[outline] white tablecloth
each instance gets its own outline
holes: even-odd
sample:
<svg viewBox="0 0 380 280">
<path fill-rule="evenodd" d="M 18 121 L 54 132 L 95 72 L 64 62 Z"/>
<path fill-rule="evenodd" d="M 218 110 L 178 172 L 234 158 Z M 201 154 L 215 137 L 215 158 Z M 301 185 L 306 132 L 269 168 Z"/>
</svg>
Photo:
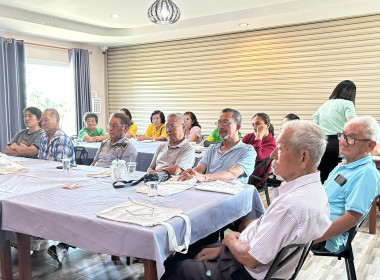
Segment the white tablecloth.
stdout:
<svg viewBox="0 0 380 280">
<path fill-rule="evenodd" d="M 30 176 L 25 180 L 19 180 L 12 178 L 3 181 L 1 185 L 9 180 L 15 180 L 15 187 L 25 185 L 31 192 L 14 196 L 7 196 L 2 202 L 2 229 L 9 231 L 20 232 L 67 243 L 87 250 L 115 255 L 128 255 L 147 259 L 156 260 L 158 277 L 162 276 L 164 269 L 163 262 L 171 253 L 168 248 L 168 240 L 166 228 L 162 226 L 146 227 L 130 224 L 110 221 L 96 217 L 97 212 L 124 202 L 130 197 L 134 200 L 148 202 L 147 195 L 135 192 L 135 188 L 113 189 L 110 178 L 98 178 L 82 180 L 78 174 L 79 181 L 66 177 L 65 182 L 73 181 L 82 185 L 81 187 L 73 190 L 61 189 L 59 181 Z M 184 192 L 168 197 L 158 197 L 158 205 L 167 207 L 180 208 L 190 217 L 192 228 L 191 243 L 196 241 L 221 228 L 254 209 L 253 216 L 260 216 L 264 208 L 256 190 L 251 186 L 247 185 L 244 191 L 236 195 L 199 191 L 193 188 Z M 184 223 L 181 218 L 174 218 L 168 221 L 175 230 L 179 243 L 183 243 Z M 252 206 L 253 201 L 257 201 L 257 205 Z M 86 173 L 79 169 L 78 173 Z M 56 177 L 52 172 L 50 177 Z"/>
<path fill-rule="evenodd" d="M 96 181 L 96 179 L 91 179 L 86 176 L 87 173 L 101 170 L 104 168 L 85 166 L 79 166 L 75 169 L 71 169 L 69 173 L 64 173 L 62 169 L 57 169 L 56 167 L 62 164 L 58 162 L 16 157 L 9 157 L 20 161 L 19 164 L 20 164 L 28 168 L 28 172 L 4 175 L 0 175 L 0 202 L 4 199 L 47 189 L 52 188 L 59 188 L 65 185 L 75 183 L 82 184 L 85 180 L 87 183 L 92 182 L 100 182 L 100 180 Z M 15 233 L 2 230 L 0 232 L 0 252 L 2 252 L 4 241 L 15 237 Z M 137 176 L 142 176 L 142 173 L 138 172 Z M 111 179 L 108 179 L 110 184 Z M 0 205 L 0 211 L 1 209 L 1 203 Z"/>
</svg>

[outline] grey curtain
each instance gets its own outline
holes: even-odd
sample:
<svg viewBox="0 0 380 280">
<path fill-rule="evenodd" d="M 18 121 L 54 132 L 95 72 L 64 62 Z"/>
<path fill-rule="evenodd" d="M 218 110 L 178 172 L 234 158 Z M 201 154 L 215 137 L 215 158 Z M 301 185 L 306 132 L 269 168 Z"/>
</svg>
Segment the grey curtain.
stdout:
<svg viewBox="0 0 380 280">
<path fill-rule="evenodd" d="M 3 152 L 7 143 L 21 128 L 24 128 L 23 115 L 22 111 L 26 106 L 26 93 L 25 70 L 25 61 L 24 42 L 13 39 L 6 39 L 0 36 L 0 126 L 1 130 L 0 137 L 0 151 Z"/>
<path fill-rule="evenodd" d="M 76 126 L 78 132 L 83 126 L 83 117 L 84 113 L 91 111 L 91 92 L 90 81 L 89 58 L 89 54 L 88 50 L 81 49 L 77 49 L 73 48 L 73 49 L 69 51 L 69 59 L 70 67 L 73 72 L 74 78 L 74 82 L 76 101 L 76 113 L 77 117 Z"/>
</svg>

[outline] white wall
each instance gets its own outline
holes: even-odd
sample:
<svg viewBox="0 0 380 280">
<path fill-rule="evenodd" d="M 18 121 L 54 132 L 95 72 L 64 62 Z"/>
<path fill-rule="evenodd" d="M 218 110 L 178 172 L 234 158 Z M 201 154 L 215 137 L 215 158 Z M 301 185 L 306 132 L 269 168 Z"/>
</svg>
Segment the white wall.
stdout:
<svg viewBox="0 0 380 280">
<path fill-rule="evenodd" d="M 102 98 L 102 111 L 99 115 L 99 127 L 105 128 L 107 120 L 108 122 L 107 102 L 104 73 L 105 73 L 105 67 L 104 56 L 101 50 L 96 46 L 64 41 L 54 40 L 38 37 L 28 36 L 26 35 L 0 31 L 0 36 L 6 38 L 13 38 L 17 40 L 23 40 L 26 42 L 48 45 L 50 45 L 67 48 L 77 48 L 86 49 L 92 52 L 89 57 L 91 86 L 91 90 L 97 91 L 98 97 Z M 68 52 L 65 50 L 44 47 L 25 44 L 25 58 L 46 60 L 64 62 L 68 62 Z"/>
</svg>

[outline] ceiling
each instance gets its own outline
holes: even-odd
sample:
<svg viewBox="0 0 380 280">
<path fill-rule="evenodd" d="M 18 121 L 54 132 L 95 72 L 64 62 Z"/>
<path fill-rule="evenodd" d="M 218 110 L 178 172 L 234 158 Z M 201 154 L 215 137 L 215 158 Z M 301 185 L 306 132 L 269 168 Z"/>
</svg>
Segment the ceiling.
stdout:
<svg viewBox="0 0 380 280">
<path fill-rule="evenodd" d="M 170 25 L 158 25 L 151 23 L 147 17 L 147 10 L 154 0 L 111 0 L 105 1 L 89 0 L 0 0 L 0 30 L 42 37 L 83 43 L 101 46 L 117 46 L 200 36 L 268 27 L 362 14 L 380 13 L 380 0 L 374 0 L 172 0 L 181 9 L 181 18 L 177 23 Z M 120 14 L 120 18 L 114 19 L 110 16 L 114 13 Z M 247 27 L 240 27 L 239 23 L 249 23 Z"/>
</svg>

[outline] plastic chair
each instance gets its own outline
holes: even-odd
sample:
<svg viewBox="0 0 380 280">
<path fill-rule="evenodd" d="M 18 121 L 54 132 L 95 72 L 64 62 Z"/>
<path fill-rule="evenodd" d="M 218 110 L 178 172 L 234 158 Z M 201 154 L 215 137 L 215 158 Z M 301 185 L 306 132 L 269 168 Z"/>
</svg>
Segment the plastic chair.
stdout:
<svg viewBox="0 0 380 280">
<path fill-rule="evenodd" d="M 279 270 L 292 260 L 302 252 L 300 258 L 293 274 L 289 279 L 290 280 L 296 279 L 296 278 L 312 246 L 313 242 L 312 240 L 310 243 L 302 244 L 292 244 L 285 247 L 281 249 L 281 250 L 277 255 L 266 275 L 264 280 L 277 279 L 271 277 Z"/>
<path fill-rule="evenodd" d="M 80 164 L 87 165 L 88 157 L 88 152 L 86 148 L 85 147 L 75 146 L 74 149 L 76 161 L 77 164 Z"/>
<path fill-rule="evenodd" d="M 356 226 L 347 231 L 348 235 L 345 246 L 344 247 L 341 251 L 335 252 L 324 251 L 320 251 L 316 249 L 312 249 L 312 252 L 317 256 L 322 256 L 337 257 L 340 261 L 342 257 L 343 258 L 345 259 L 346 271 L 347 275 L 347 279 L 352 280 L 357 280 L 354 262 L 354 257 L 352 249 L 352 242 L 358 230 L 362 224 L 367 215 L 368 215 L 369 209 L 368 209 L 359 222 Z"/>
<path fill-rule="evenodd" d="M 269 173 L 273 159 L 269 157 L 268 157 L 256 162 L 258 163 L 255 167 L 254 172 L 258 169 L 264 166 L 264 172 L 262 177 L 259 177 L 252 174 L 249 178 L 248 182 L 250 182 L 254 180 L 258 182 L 256 185 L 258 192 L 265 192 L 266 199 L 268 207 L 270 204 L 270 199 L 267 181 Z"/>
<path fill-rule="evenodd" d="M 274 187 L 275 188 L 280 186 L 283 181 L 277 178 L 277 176 L 273 173 L 271 171 L 267 179 L 267 185 L 271 187 Z"/>
<path fill-rule="evenodd" d="M 275 280 L 278 278 L 271 278 L 275 273 L 285 266 L 296 257 L 300 257 L 298 263 L 292 275 L 289 279 L 294 280 L 298 274 L 311 248 L 313 241 L 305 244 L 292 244 L 284 247 L 280 251 L 276 256 L 264 279 L 265 280 Z M 242 279 L 240 273 L 242 272 L 238 271 L 231 275 L 231 279 L 234 280 Z"/>
</svg>

